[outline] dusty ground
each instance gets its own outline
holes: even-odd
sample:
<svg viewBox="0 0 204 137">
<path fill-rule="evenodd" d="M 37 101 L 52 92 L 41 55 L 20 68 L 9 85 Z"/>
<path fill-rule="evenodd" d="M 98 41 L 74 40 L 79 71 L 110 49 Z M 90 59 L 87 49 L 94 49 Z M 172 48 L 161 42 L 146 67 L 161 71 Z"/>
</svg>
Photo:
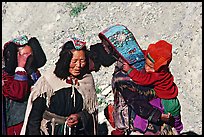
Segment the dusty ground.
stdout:
<svg viewBox="0 0 204 137">
<path fill-rule="evenodd" d="M 182 120 L 184 124 L 184 128 L 183 132 L 187 132 L 192 131 L 197 134 L 202 135 L 202 2 L 182 2 L 178 3 L 172 2 L 108 2 L 100 2 L 82 3 L 88 7 L 77 15 L 74 13 L 70 15 L 71 10 L 77 5 L 76 3 L 72 4 L 63 2 L 16 2 L 2 2 L 2 45 L 13 37 L 18 35 L 25 34 L 37 37 L 46 53 L 48 60 L 47 64 L 41 69 L 42 72 L 50 67 L 57 59 L 59 49 L 68 36 L 75 34 L 82 36 L 87 41 L 87 45 L 90 45 L 100 41 L 97 35 L 101 31 L 110 26 L 118 23 L 127 26 L 132 31 L 138 42 L 143 49 L 147 48 L 148 44 L 153 43 L 163 38 L 173 44 L 173 59 L 171 63 L 171 70 L 175 78 L 175 82 L 179 88 L 179 97 L 182 108 Z M 111 90 L 110 85 L 111 78 L 114 66 L 107 68 L 102 68 L 98 73 L 93 73 L 96 85 L 103 91 Z M 100 123 L 103 123 L 104 119 L 100 118 Z"/>
</svg>

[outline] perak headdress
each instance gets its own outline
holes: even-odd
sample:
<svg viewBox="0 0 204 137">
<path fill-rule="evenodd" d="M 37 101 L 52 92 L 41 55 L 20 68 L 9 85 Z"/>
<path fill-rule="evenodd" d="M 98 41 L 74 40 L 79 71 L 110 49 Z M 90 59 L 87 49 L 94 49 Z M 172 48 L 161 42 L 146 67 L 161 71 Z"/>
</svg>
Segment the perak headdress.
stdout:
<svg viewBox="0 0 204 137">
<path fill-rule="evenodd" d="M 73 37 L 72 38 L 68 38 L 67 42 L 68 41 L 72 41 L 74 46 L 76 50 L 80 50 L 81 49 L 85 46 L 86 46 L 86 42 L 79 38 Z"/>
</svg>

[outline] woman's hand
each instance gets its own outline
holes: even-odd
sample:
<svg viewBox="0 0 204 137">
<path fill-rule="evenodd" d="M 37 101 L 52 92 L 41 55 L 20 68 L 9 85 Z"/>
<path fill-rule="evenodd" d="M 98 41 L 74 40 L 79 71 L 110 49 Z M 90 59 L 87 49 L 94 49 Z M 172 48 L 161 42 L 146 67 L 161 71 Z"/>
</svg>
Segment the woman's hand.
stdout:
<svg viewBox="0 0 204 137">
<path fill-rule="evenodd" d="M 162 114 L 161 116 L 161 120 L 165 122 L 167 122 L 171 116 L 171 114 L 169 113 L 167 114 Z"/>
<path fill-rule="evenodd" d="M 26 45 L 26 46 L 18 48 L 18 54 L 17 59 L 18 57 L 17 61 L 18 59 L 18 67 L 23 67 L 24 68 L 26 64 L 28 58 L 32 53 L 32 48 L 30 46 Z"/>
<path fill-rule="evenodd" d="M 18 62 L 18 67 L 20 67 L 24 68 L 27 61 L 27 59 L 31 54 L 32 53 L 26 54 L 21 54 L 19 51 L 18 53 L 18 58 L 17 56 L 18 60 L 17 58 Z"/>
<path fill-rule="evenodd" d="M 66 122 L 69 127 L 72 127 L 78 123 L 79 115 L 77 114 L 72 114 L 67 118 Z"/>
<path fill-rule="evenodd" d="M 175 120 L 173 116 L 169 113 L 165 114 L 162 114 L 161 116 L 161 120 L 165 123 L 169 124 L 170 126 L 174 126 L 174 122 Z"/>
</svg>

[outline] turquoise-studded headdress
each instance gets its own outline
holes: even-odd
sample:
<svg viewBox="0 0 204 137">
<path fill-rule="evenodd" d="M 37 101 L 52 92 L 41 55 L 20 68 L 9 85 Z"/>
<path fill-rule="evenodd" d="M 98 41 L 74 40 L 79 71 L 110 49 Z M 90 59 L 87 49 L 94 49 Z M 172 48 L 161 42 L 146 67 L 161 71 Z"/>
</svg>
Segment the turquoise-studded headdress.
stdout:
<svg viewBox="0 0 204 137">
<path fill-rule="evenodd" d="M 17 46 L 22 46 L 29 43 L 27 42 L 29 41 L 27 36 L 25 35 L 21 35 L 23 36 L 19 36 L 17 37 L 12 39 L 11 42 L 15 43 Z"/>
<path fill-rule="evenodd" d="M 86 42 L 81 39 L 74 37 L 70 38 L 68 38 L 68 41 L 72 41 L 76 50 L 79 50 L 86 46 Z"/>
<path fill-rule="evenodd" d="M 110 46 L 114 49 L 116 53 L 131 65 L 140 71 L 143 67 L 144 69 L 145 61 L 144 55 L 141 49 L 133 35 L 124 25 L 120 25 L 118 24 L 113 26 L 112 26 L 99 33 L 99 37 L 100 39 L 104 39 L 109 42 Z"/>
</svg>

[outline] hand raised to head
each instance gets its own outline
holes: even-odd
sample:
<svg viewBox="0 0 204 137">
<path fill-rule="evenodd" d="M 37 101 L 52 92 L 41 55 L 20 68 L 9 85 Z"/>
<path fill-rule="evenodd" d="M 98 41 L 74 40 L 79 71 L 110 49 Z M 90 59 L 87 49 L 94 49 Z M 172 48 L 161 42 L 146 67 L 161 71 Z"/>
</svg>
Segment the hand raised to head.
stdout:
<svg viewBox="0 0 204 137">
<path fill-rule="evenodd" d="M 23 67 L 24 68 L 28 58 L 31 54 L 32 53 L 26 54 L 21 54 L 19 51 L 18 53 L 17 59 L 18 61 L 18 67 Z"/>
<path fill-rule="evenodd" d="M 128 72 L 128 71 L 131 67 L 127 62 L 123 61 L 123 71 Z"/>
</svg>

